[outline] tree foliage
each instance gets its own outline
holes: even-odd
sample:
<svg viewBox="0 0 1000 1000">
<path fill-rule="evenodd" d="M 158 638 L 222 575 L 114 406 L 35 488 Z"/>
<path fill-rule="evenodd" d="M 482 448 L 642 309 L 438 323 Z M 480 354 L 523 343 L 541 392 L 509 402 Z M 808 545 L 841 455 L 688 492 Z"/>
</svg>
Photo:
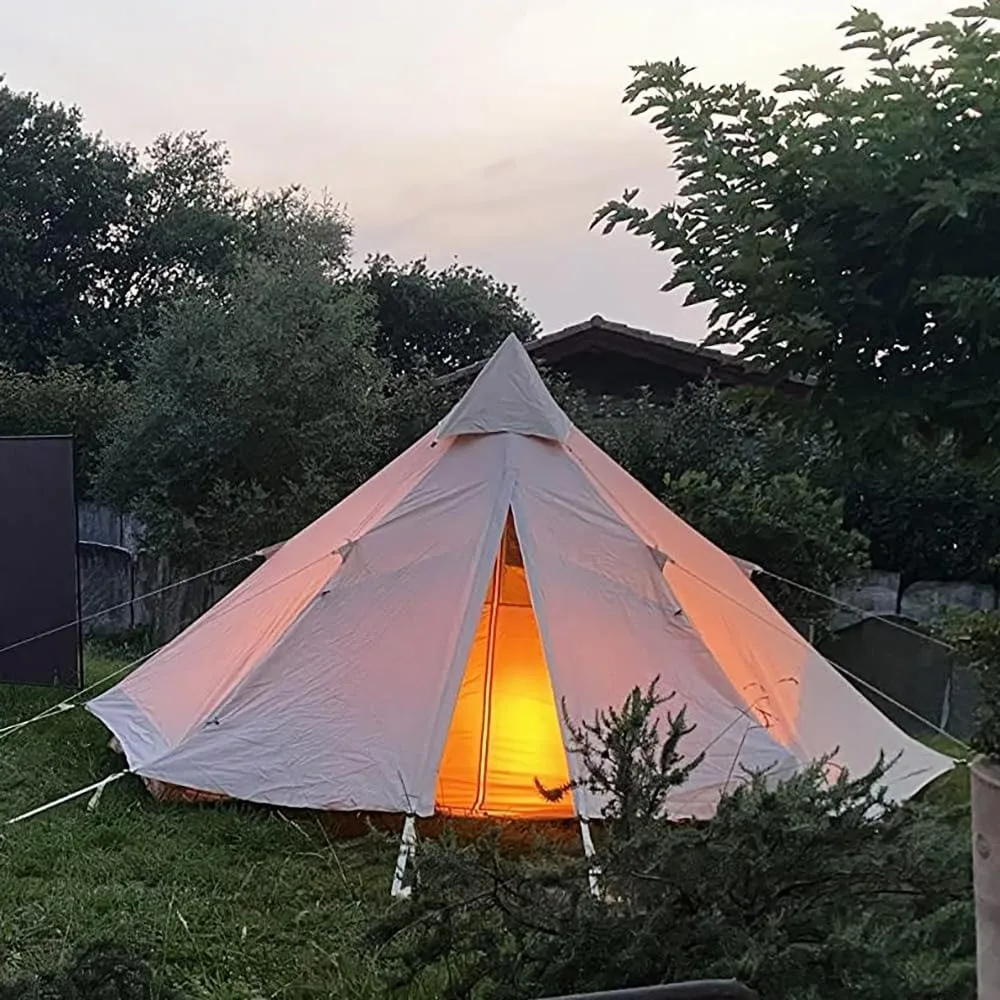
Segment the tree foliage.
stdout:
<svg viewBox="0 0 1000 1000">
<path fill-rule="evenodd" d="M 86 337 L 104 325 L 101 304 L 95 301 L 96 284 L 113 270 L 115 256 L 114 233 L 128 211 L 128 183 L 132 166 L 132 155 L 84 132 L 80 111 L 42 102 L 34 95 L 17 93 L 4 85 L 0 89 L 0 231 L 0 360 L 27 370 L 40 372 L 69 339 Z"/>
<path fill-rule="evenodd" d="M 712 302 L 713 340 L 741 343 L 743 356 L 782 374 L 808 374 L 818 379 L 815 401 L 849 439 L 865 430 L 868 444 L 881 444 L 909 431 L 956 436 L 968 450 L 1000 442 L 1000 251 L 994 238 L 1000 216 L 1000 36 L 989 24 L 1000 17 L 1000 6 L 991 0 L 921 29 L 891 28 L 869 10 L 858 10 L 843 26 L 847 48 L 868 52 L 871 70 L 862 84 L 851 86 L 840 69 L 805 66 L 789 71 L 772 95 L 742 84 L 703 85 L 680 60 L 639 65 L 624 99 L 650 118 L 671 148 L 681 184 L 676 201 L 653 211 L 638 205 L 636 190 L 605 206 L 595 218 L 609 230 L 622 225 L 672 256 L 674 270 L 665 288 L 688 288 L 688 302 Z"/>
<path fill-rule="evenodd" d="M 70 435 L 75 438 L 78 485 L 84 496 L 89 495 L 97 467 L 102 436 L 123 406 L 126 398 L 126 387 L 112 372 L 86 369 L 79 366 L 53 367 L 40 376 L 18 371 L 0 363 L 0 435 Z"/>
<path fill-rule="evenodd" d="M 607 399 L 595 403 L 559 385 L 557 391 L 580 426 L 602 447 L 685 520 L 728 553 L 824 594 L 836 585 L 849 581 L 869 564 L 864 520 L 847 524 L 840 480 L 827 484 L 833 464 L 841 465 L 835 441 L 768 420 L 738 395 L 706 382 L 681 391 L 670 403 L 660 403 L 646 392 L 631 400 Z M 829 602 L 765 576 L 756 580 L 785 614 L 804 623 L 821 621 L 829 615 Z"/>
<path fill-rule="evenodd" d="M 0 333 L 0 361 L 26 372 L 41 373 L 51 361 L 91 367 L 109 365 L 126 374 L 130 371 L 136 337 L 149 330 L 161 305 L 182 286 L 206 284 L 228 274 L 243 240 L 247 197 L 232 186 L 225 173 L 229 158 L 224 147 L 197 132 L 161 137 L 143 154 L 84 131 L 82 113 L 0 85 Z"/>
<path fill-rule="evenodd" d="M 787 617 L 800 622 L 818 624 L 828 619 L 831 607 L 827 596 L 835 586 L 852 581 L 868 564 L 868 540 L 858 531 L 845 527 L 844 501 L 797 472 L 761 477 L 742 469 L 726 482 L 703 471 L 689 471 L 676 478 L 666 477 L 664 499 L 682 518 L 726 551 L 761 567 L 767 572 L 755 580 Z"/>
<path fill-rule="evenodd" d="M 659 729 L 659 710 L 677 694 L 662 696 L 658 690 L 659 678 L 654 678 L 647 690 L 633 689 L 621 709 L 608 708 L 597 713 L 592 721 L 574 722 L 563 706 L 568 752 L 580 759 L 583 777 L 559 789 L 547 789 L 535 780 L 542 797 L 557 802 L 574 788 L 583 788 L 598 801 L 608 802 L 603 814 L 604 822 L 619 836 L 629 836 L 641 825 L 647 824 L 666 814 L 670 791 L 682 785 L 703 760 L 704 754 L 686 762 L 679 750 L 680 741 L 695 728 L 686 724 L 685 710 L 681 708 L 677 715 L 666 712 L 667 734 L 662 736 Z"/>
<path fill-rule="evenodd" d="M 878 568 L 901 573 L 904 587 L 917 580 L 993 582 L 997 573 L 992 560 L 1000 551 L 1000 464 L 968 462 L 953 447 L 910 442 L 890 454 L 871 456 L 864 462 L 833 461 L 818 477 L 824 485 L 844 495 L 846 523 L 861 530 L 870 541 L 872 563 Z"/>
<path fill-rule="evenodd" d="M 972 672 L 978 681 L 979 693 L 974 731 L 970 743 L 974 749 L 996 761 L 1000 761 L 1000 612 L 963 612 L 953 609 L 937 624 L 936 633 L 954 646 L 959 664 Z"/>
<path fill-rule="evenodd" d="M 365 297 L 352 286 L 331 280 L 331 268 L 345 269 L 349 234 L 346 221 L 335 210 L 288 195 L 259 206 L 256 245 L 220 289 L 189 289 L 166 308 L 155 336 L 144 339 L 129 400 L 118 422 L 109 430 L 101 477 L 102 492 L 120 508 L 134 510 L 149 527 L 149 543 L 189 566 L 221 561 L 287 537 L 361 482 L 384 457 L 386 375 L 372 349 L 376 329 Z"/>
<path fill-rule="evenodd" d="M 911 438 L 892 450 L 865 453 L 827 431 L 791 418 L 781 420 L 744 393 L 706 383 L 685 389 L 667 404 L 643 392 L 633 399 L 591 399 L 550 375 L 549 385 L 578 425 L 641 482 L 722 547 L 779 574 L 824 592 L 832 584 L 844 582 L 869 563 L 876 569 L 901 573 L 904 586 L 916 580 L 995 580 L 996 568 L 991 561 L 1000 549 L 1000 464 L 966 458 L 953 444 L 924 442 Z M 810 619 L 821 610 L 820 603 L 800 602 L 785 588 L 768 591 L 786 612 Z"/>
<path fill-rule="evenodd" d="M 141 336 L 154 332 L 159 310 L 185 289 L 210 288 L 230 277 L 249 236 L 255 203 L 233 185 L 226 174 L 230 156 L 224 145 L 199 132 L 159 136 L 141 156 L 130 151 L 132 166 L 128 179 L 127 212 L 115 229 L 116 260 L 111 274 L 98 276 L 92 296 L 105 313 L 99 335 L 72 338 L 61 347 L 66 358 L 82 364 L 113 364 L 126 375 L 131 373 L 135 359 L 134 350 Z"/>
<path fill-rule="evenodd" d="M 505 284 L 477 268 L 454 264 L 439 270 L 431 269 L 424 258 L 401 265 L 385 254 L 371 255 L 355 279 L 372 298 L 379 331 L 375 349 L 398 373 L 424 369 L 437 376 L 486 359 L 511 333 L 524 342 L 539 334 L 539 324 L 520 299 L 516 288 Z"/>
<path fill-rule="evenodd" d="M 896 1000 L 965 1000 L 974 989 L 974 934 L 968 837 L 950 816 L 923 804 L 888 804 L 882 787 L 886 763 L 866 775 L 827 779 L 825 761 L 820 761 L 783 784 L 754 773 L 721 801 L 715 818 L 706 823 L 673 823 L 662 811 L 652 816 L 643 808 L 650 796 L 630 794 L 629 802 L 640 805 L 629 824 L 604 824 L 593 860 L 540 845 L 528 854 L 506 849 L 497 829 L 463 840 L 454 833 L 419 847 L 417 883 L 411 902 L 391 912 L 374 934 L 395 959 L 399 985 L 426 984 L 443 997 L 513 998 L 558 995 L 702 978 L 738 978 L 773 1000 L 850 1000 L 863 995 Z M 655 705 L 645 700 L 646 715 L 633 711 L 643 694 L 634 691 L 628 706 L 607 715 L 586 747 L 590 770 L 604 774 L 603 789 L 634 788 L 663 775 L 647 763 L 661 754 L 635 753 Z M 677 724 L 661 737 L 677 754 Z M 608 815 L 622 815 L 626 800 L 611 798 Z M 599 870 L 599 898 L 590 893 L 589 876 Z"/>
</svg>

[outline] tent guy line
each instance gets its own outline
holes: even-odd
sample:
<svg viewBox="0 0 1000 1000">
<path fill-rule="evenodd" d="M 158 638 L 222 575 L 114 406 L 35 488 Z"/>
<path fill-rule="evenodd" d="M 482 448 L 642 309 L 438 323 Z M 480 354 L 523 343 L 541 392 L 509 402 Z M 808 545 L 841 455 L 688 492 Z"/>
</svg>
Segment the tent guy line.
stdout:
<svg viewBox="0 0 1000 1000">
<path fill-rule="evenodd" d="M 968 744 L 948 732 L 937 724 L 932 722 L 869 682 L 861 678 L 828 657 L 822 656 L 825 661 L 849 679 L 877 694 L 895 707 L 967 751 L 971 750 Z M 679 569 L 750 614 L 763 624 L 777 630 L 778 626 L 748 606 L 740 602 L 682 564 L 673 562 Z M 793 632 L 797 640 L 807 649 L 813 649 L 805 638 L 801 637 L 798 632 Z M 921 633 L 913 630 L 915 635 L 922 637 Z M 783 581 L 794 585 L 793 581 Z"/>
<path fill-rule="evenodd" d="M 100 678 L 69 697 L 53 704 L 36 715 L 0 728 L 0 740 L 36 722 L 51 718 L 66 711 L 81 707 L 74 700 L 115 678 L 137 667 L 170 644 L 168 642 L 144 654 L 137 659 Z M 243 601 L 233 603 L 220 612 L 219 616 L 226 614 L 300 574 L 328 558 L 330 553 L 325 554 L 272 582 L 269 586 L 251 595 Z M 250 556 L 246 556 L 169 586 L 175 587 L 189 581 L 237 564 L 257 554 L 255 553 Z"/>
<path fill-rule="evenodd" d="M 827 663 L 849 679 L 867 688 L 884 699 L 898 709 L 908 714 L 916 720 L 951 741 L 956 745 L 968 751 L 971 749 L 967 744 L 893 698 L 875 686 L 867 682 L 836 662 L 824 657 Z M 136 773 L 129 768 L 109 775 L 105 778 L 39 806 L 5 821 L 5 825 L 14 824 L 41 814 L 51 809 L 67 803 L 90 792 L 100 793 L 106 785 L 127 775 Z M 750 714 L 767 696 L 766 695 L 742 709 L 733 703 L 732 707 L 739 713 L 705 747 L 703 753 L 713 746 L 744 717 L 749 723 L 748 729 L 759 726 L 764 729 L 768 728 L 769 723 L 759 724 Z M 708 581 L 678 563 L 674 564 L 700 582 L 711 588 L 763 622 L 770 625 L 769 621 L 758 615 L 750 608 L 730 595 L 718 590 Z M 415 848 L 415 844 L 406 843 L 401 845 L 401 857 L 397 860 L 397 874 L 401 886 L 402 872 L 407 865 L 402 857 L 403 848 L 405 847 L 408 861 Z M 154 650 L 138 660 L 115 673 L 119 673 L 132 668 L 151 656 L 158 650 Z M 740 751 L 736 752 L 726 782 L 727 787 L 734 771 Z M 17 726 L 27 725 L 34 721 L 39 721 L 46 716 L 40 715 Z M 109 675 L 94 685 L 106 682 L 114 675 Z M 6 735 L 8 731 L 4 730 L 0 732 L 0 740 Z M 917 775 L 922 772 L 917 771 L 906 775 L 910 777 Z M 967 763 L 963 760 L 955 760 L 955 765 Z M 81 706 L 71 704 L 69 708 L 76 708 Z M 411 817 L 413 813 L 408 811 L 406 815 Z M 409 804 L 410 798 L 407 792 L 407 800 Z M 274 583 L 285 581 L 288 577 Z M 803 638 L 803 644 L 808 645 Z M 414 836 L 411 830 L 410 837 Z M 742 747 L 743 739 L 739 745 Z M 404 842 L 409 838 L 404 837 Z M 81 691 L 77 695 L 85 693 Z M 839 765 L 833 765 L 841 769 Z"/>
<path fill-rule="evenodd" d="M 96 782 L 21 814 L 6 820 L 4 825 L 12 825 L 34 817 L 60 805 L 64 804 L 91 792 L 98 796 L 107 785 L 131 773 L 128 769 L 112 774 Z"/>
<path fill-rule="evenodd" d="M 74 693 L 67 699 L 52 705 L 37 714 L 22 721 L 5 726 L 0 729 L 0 740 L 36 722 L 41 721 L 80 707 L 73 699 L 77 699 L 105 683 L 124 674 L 138 666 L 157 652 L 162 646 L 151 650 L 135 660 L 129 662 Z"/>
<path fill-rule="evenodd" d="M 81 625 L 111 613 L 131 607 L 136 603 L 162 594 L 181 586 L 256 558 L 262 554 L 259 550 L 174 582 L 158 589 L 143 594 L 130 600 L 75 619 L 50 629 L 38 633 L 17 641 L 0 649 L 0 656 L 36 641 L 56 634 L 67 629 Z"/>
<path fill-rule="evenodd" d="M 839 598 L 824 593 L 768 570 L 763 567 L 754 565 L 754 570 L 777 581 L 796 588 L 805 593 L 825 600 L 841 608 L 858 614 L 867 620 L 875 620 L 886 624 L 903 632 L 925 640 L 953 652 L 959 652 L 958 647 L 942 638 L 906 625 L 883 615 L 872 613 Z"/>
</svg>

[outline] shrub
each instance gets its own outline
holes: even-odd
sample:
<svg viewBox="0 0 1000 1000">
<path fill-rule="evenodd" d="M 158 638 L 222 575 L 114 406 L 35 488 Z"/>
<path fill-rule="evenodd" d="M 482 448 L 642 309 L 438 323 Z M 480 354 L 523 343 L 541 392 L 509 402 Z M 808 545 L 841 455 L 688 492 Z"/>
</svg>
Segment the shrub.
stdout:
<svg viewBox="0 0 1000 1000">
<path fill-rule="evenodd" d="M 154 981 L 154 973 L 145 958 L 106 942 L 98 942 L 84 949 L 66 963 L 37 974 L 26 974 L 0 981 L 0 1000 L 154 1000 L 169 1000 L 176 995 Z"/>
<path fill-rule="evenodd" d="M 635 691 L 622 711 L 599 716 L 586 741 L 573 749 L 584 754 L 587 775 L 604 774 L 603 787 L 612 795 L 593 861 L 545 848 L 516 856 L 502 848 L 499 826 L 463 843 L 453 832 L 419 848 L 415 895 L 375 927 L 375 940 L 388 944 L 397 987 L 433 982 L 438 996 L 519 999 L 704 978 L 738 978 L 771 1000 L 848 1000 L 868 996 L 891 1000 L 964 1000 L 974 992 L 974 934 L 968 837 L 955 827 L 955 817 L 923 804 L 888 804 L 881 786 L 888 762 L 857 778 L 843 773 L 830 782 L 822 760 L 788 781 L 776 784 L 765 774 L 745 775 L 744 783 L 721 801 L 715 818 L 705 823 L 673 823 L 661 810 L 654 816 L 637 809 L 626 825 L 618 821 L 626 801 L 617 790 L 632 787 L 631 803 L 655 800 L 634 793 L 635 783 L 665 778 L 643 737 L 658 701 Z M 678 715 L 661 741 L 675 775 L 682 775 L 676 744 L 685 725 Z M 590 864 L 599 871 L 600 898 L 589 890 Z"/>
</svg>

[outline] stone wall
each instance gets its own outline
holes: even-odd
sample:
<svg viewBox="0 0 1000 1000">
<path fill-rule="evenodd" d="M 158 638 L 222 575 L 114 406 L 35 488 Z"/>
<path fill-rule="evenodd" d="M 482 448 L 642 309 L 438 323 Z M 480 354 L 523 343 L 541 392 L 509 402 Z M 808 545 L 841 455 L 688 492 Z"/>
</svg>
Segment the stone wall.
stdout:
<svg viewBox="0 0 1000 1000">
<path fill-rule="evenodd" d="M 137 520 L 94 505 L 80 504 L 78 514 L 81 612 L 85 637 L 120 636 L 138 628 L 149 632 L 157 644 L 169 640 L 226 593 L 233 581 L 207 577 L 177 585 L 180 574 L 173 571 L 167 560 L 151 556 L 140 550 L 141 526 Z"/>
<path fill-rule="evenodd" d="M 854 586 L 840 589 L 834 596 L 859 611 L 840 608 L 831 619 L 831 635 L 820 644 L 820 651 L 854 677 L 854 683 L 903 728 L 916 735 L 925 735 L 931 728 L 918 720 L 924 719 L 964 740 L 971 735 L 978 695 L 975 679 L 956 665 L 948 648 L 914 632 L 914 626 L 932 624 L 948 607 L 966 611 L 995 610 L 1000 606 L 1000 595 L 993 586 L 969 583 L 917 582 L 903 589 L 898 574 L 872 572 Z M 872 688 L 884 693 L 887 697 L 876 695 Z"/>
<path fill-rule="evenodd" d="M 995 587 L 986 584 L 943 582 L 915 582 L 903 590 L 899 573 L 870 572 L 853 586 L 839 588 L 834 597 L 871 615 L 898 615 L 919 623 L 928 623 L 939 617 L 943 609 L 951 607 L 972 611 L 979 610 L 995 610 L 1000 608 L 1000 595 Z M 834 627 L 843 627 L 861 620 L 863 616 L 853 612 L 842 611 L 834 619 Z"/>
</svg>

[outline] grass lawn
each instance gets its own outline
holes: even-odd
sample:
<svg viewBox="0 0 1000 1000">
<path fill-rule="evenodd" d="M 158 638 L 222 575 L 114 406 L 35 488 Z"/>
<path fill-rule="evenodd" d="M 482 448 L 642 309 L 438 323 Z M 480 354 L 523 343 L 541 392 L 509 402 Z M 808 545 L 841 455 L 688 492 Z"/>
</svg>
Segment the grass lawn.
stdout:
<svg viewBox="0 0 1000 1000">
<path fill-rule="evenodd" d="M 316 819 L 292 818 L 247 806 L 158 805 L 135 778 L 128 777 L 107 786 L 96 810 L 88 813 L 86 796 L 4 830 L 0 846 L 0 977 L 45 968 L 70 957 L 81 946 L 101 938 L 146 954 L 163 980 L 191 996 L 238 1000 L 261 997 L 385 996 L 377 981 L 378 958 L 365 949 L 362 934 L 367 918 L 387 904 L 395 847 L 366 840 L 332 842 Z M 122 770 L 124 760 L 107 749 L 108 733 L 96 719 L 78 708 L 0 739 L 0 821 Z M 56 702 L 57 690 L 0 687 L 0 726 L 18 721 Z M 87 663 L 88 682 L 119 665 L 91 655 Z"/>
<path fill-rule="evenodd" d="M 245 805 L 208 806 L 156 804 L 136 778 L 128 777 L 107 786 L 96 810 L 88 813 L 87 796 L 0 831 L 0 979 L 52 967 L 93 941 L 102 940 L 147 955 L 162 981 L 191 997 L 218 1000 L 345 996 L 361 998 L 386 995 L 379 978 L 379 957 L 364 945 L 363 932 L 370 918 L 386 907 L 396 844 L 372 839 L 332 841 L 315 817 L 290 816 Z M 83 709 L 75 709 L 0 738 L 0 822 L 121 770 L 124 762 L 108 748 L 108 731 Z M 20 721 L 55 703 L 61 695 L 51 689 L 0 687 L 0 726 Z M 968 772 L 961 766 L 924 793 L 943 804 L 962 805 L 968 802 Z M 91 653 L 87 660 L 87 682 L 108 675 L 121 664 Z"/>
</svg>

